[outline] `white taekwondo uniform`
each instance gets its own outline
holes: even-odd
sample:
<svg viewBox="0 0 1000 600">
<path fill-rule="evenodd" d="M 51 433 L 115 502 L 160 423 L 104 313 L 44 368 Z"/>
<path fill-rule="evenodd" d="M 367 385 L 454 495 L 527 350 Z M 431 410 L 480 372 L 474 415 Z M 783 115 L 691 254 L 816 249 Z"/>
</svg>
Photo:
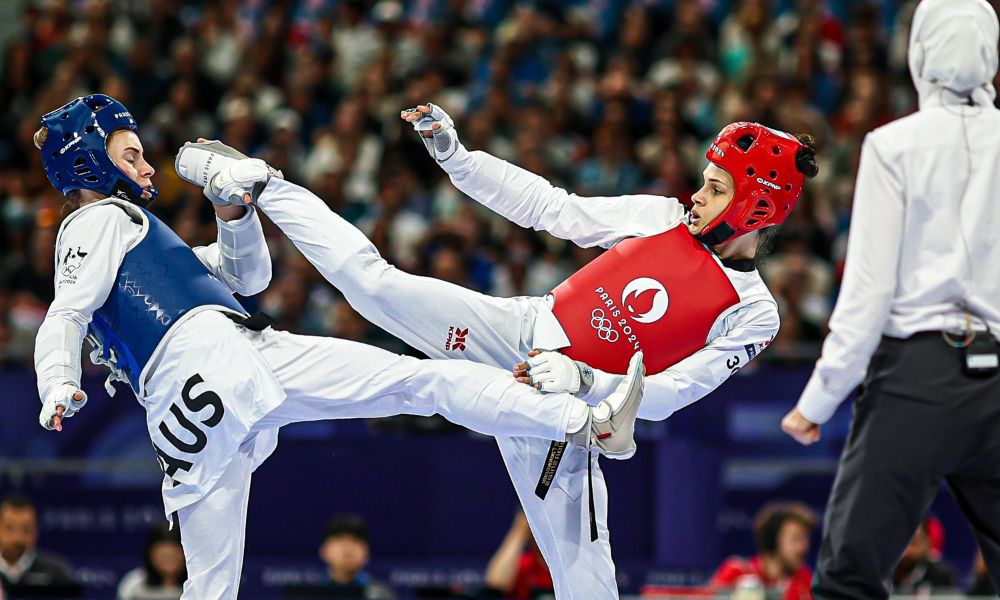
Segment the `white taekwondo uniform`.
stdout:
<svg viewBox="0 0 1000 600">
<path fill-rule="evenodd" d="M 708 394 L 766 347 L 779 328 L 777 305 L 750 261 L 726 264 L 691 237 L 684 224 L 685 210 L 676 199 L 646 195 L 581 198 L 554 187 L 542 178 L 482 152 L 460 149 L 441 165 L 461 191 L 519 225 L 545 231 L 584 247 L 612 248 L 546 297 L 494 298 L 439 280 L 404 273 L 386 262 L 360 231 L 331 211 L 311 192 L 287 181 L 271 180 L 257 204 L 362 316 L 433 358 L 463 358 L 510 369 L 533 348 L 560 350 L 597 368 L 594 386 L 584 399 L 592 404 L 619 383 L 628 357 L 641 345 L 649 371 L 639 417 L 659 421 Z M 568 447 L 545 500 L 534 494 L 550 445 L 543 440 L 498 435 L 498 443 L 534 535 L 552 573 L 559 600 L 605 600 L 618 597 L 607 526 L 607 490 L 594 454 L 592 460 L 598 540 L 592 544 L 585 489 L 588 453 L 580 447 Z M 684 318 L 673 318 L 671 328 L 662 328 L 677 313 L 699 321 L 698 327 L 686 327 Z M 646 326 L 654 335 L 640 335 Z M 599 369 L 605 364 L 617 374 Z"/>
<path fill-rule="evenodd" d="M 571 414 L 587 413 L 582 401 L 568 394 L 546 395 L 515 382 L 507 371 L 466 361 L 424 361 L 347 340 L 296 335 L 267 328 L 257 332 L 241 324 L 247 316 L 231 293 L 256 294 L 269 283 L 272 267 L 258 217 L 254 211 L 234 222 L 218 221 L 218 242 L 192 250 L 149 211 L 119 199 L 105 199 L 77 210 L 61 225 L 56 244 L 55 298 L 37 335 L 35 361 L 40 398 L 45 399 L 80 386 L 80 350 L 85 334 L 98 345 L 91 358 L 112 368 L 112 378 L 128 382 L 147 413 L 148 430 L 165 475 L 162 489 L 166 515 L 178 515 L 189 573 L 183 598 L 236 598 L 242 564 L 247 502 L 252 471 L 275 449 L 278 427 L 292 422 L 339 418 L 370 418 L 401 414 L 428 415 L 436 413 L 484 434 L 541 436 L 547 440 L 564 440 Z"/>
</svg>

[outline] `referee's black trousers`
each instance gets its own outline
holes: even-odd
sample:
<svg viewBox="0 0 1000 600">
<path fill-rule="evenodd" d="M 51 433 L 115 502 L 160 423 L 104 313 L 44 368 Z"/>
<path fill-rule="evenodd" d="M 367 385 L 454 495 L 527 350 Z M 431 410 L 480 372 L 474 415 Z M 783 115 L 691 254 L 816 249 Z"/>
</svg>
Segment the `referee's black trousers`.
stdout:
<svg viewBox="0 0 1000 600">
<path fill-rule="evenodd" d="M 854 417 L 825 514 L 823 538 L 813 591 L 817 600 L 878 600 L 888 598 L 890 574 L 944 480 L 947 482 L 976 535 L 995 586 L 1000 582 L 1000 374 L 985 378 L 967 377 L 962 370 L 962 352 L 946 344 L 939 333 L 922 333 L 904 340 L 884 337 L 870 363 L 868 372 L 854 406 Z"/>
</svg>

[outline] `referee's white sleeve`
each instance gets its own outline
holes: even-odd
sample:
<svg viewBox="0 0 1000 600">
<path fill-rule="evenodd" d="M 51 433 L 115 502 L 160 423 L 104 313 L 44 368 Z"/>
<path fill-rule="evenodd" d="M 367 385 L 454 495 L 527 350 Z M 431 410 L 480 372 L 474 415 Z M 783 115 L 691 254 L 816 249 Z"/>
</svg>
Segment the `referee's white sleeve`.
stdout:
<svg viewBox="0 0 1000 600">
<path fill-rule="evenodd" d="M 889 316 L 896 286 L 904 220 L 904 202 L 902 180 L 897 166 L 887 162 L 873 136 L 868 135 L 863 144 L 854 197 L 844 276 L 837 303 L 830 320 L 830 332 L 823 345 L 821 357 L 798 403 L 799 411 L 811 422 L 821 424 L 829 420 L 839 405 L 863 379 L 869 361 L 879 342 Z"/>
</svg>

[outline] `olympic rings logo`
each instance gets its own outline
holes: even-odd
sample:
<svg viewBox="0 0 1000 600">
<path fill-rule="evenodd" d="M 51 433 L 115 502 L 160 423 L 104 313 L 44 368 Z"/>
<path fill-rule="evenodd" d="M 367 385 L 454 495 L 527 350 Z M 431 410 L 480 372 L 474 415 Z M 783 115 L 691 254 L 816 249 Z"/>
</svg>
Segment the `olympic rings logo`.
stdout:
<svg viewBox="0 0 1000 600">
<path fill-rule="evenodd" d="M 593 310 L 592 315 L 591 325 L 597 332 L 597 336 L 601 339 L 610 343 L 617 342 L 620 336 L 618 332 L 613 328 L 613 324 L 611 320 L 606 318 L 605 313 L 602 309 L 598 308 Z"/>
</svg>

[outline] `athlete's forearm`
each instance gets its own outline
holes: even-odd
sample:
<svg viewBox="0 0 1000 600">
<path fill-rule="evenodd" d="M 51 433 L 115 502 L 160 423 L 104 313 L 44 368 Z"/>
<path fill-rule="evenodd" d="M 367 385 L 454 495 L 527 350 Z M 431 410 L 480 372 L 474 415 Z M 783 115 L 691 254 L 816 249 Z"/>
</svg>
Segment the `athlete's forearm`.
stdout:
<svg viewBox="0 0 1000 600">
<path fill-rule="evenodd" d="M 747 305 L 725 317 L 722 330 L 727 332 L 710 341 L 706 346 L 663 371 L 646 376 L 644 396 L 638 412 L 638 418 L 657 421 L 666 419 L 675 412 L 705 397 L 761 353 L 773 338 L 779 327 L 777 309 L 772 301 L 760 301 Z M 622 376 L 606 373 L 594 368 L 594 384 L 591 390 L 583 399 L 592 404 L 591 398 L 599 398 L 620 381 Z"/>
<path fill-rule="evenodd" d="M 555 188 L 543 178 L 525 170 L 515 182 L 510 176 L 513 165 L 482 151 L 471 152 L 460 146 L 453 157 L 441 164 L 455 186 L 470 197 L 521 226 L 544 230 L 555 224 L 554 217 L 560 212 L 568 194 Z"/>
<path fill-rule="evenodd" d="M 585 247 L 599 246 L 608 247 L 628 237 L 643 237 L 663 232 L 677 224 L 683 216 L 683 207 L 674 199 L 643 195 L 611 197 L 581 197 L 555 186 L 542 177 L 481 151 L 469 152 L 460 147 L 453 157 L 441 164 L 457 188 L 480 203 L 521 226 L 543 231 Z"/>
<path fill-rule="evenodd" d="M 665 419 L 675 412 L 679 395 L 679 387 L 676 380 L 672 376 L 665 373 L 647 376 L 645 380 L 645 388 L 638 415 L 640 419 L 657 421 Z M 591 405 L 595 405 L 603 398 L 610 394 L 625 376 L 605 372 L 594 368 L 594 382 L 589 392 L 580 398 Z"/>
<path fill-rule="evenodd" d="M 227 221 L 221 217 L 217 218 L 218 234 L 218 271 L 222 278 L 232 290 L 243 295 L 252 295 L 263 291 L 270 282 L 272 271 L 271 259 L 259 218 L 255 210 L 251 208 L 239 218 Z M 246 210 L 239 207 L 232 207 L 241 210 Z"/>
<path fill-rule="evenodd" d="M 44 401 L 59 387 L 65 385 L 80 386 L 81 368 L 81 349 L 87 325 L 81 314 L 62 309 L 50 310 L 37 333 L 35 342 L 34 361 L 39 397 Z"/>
</svg>

